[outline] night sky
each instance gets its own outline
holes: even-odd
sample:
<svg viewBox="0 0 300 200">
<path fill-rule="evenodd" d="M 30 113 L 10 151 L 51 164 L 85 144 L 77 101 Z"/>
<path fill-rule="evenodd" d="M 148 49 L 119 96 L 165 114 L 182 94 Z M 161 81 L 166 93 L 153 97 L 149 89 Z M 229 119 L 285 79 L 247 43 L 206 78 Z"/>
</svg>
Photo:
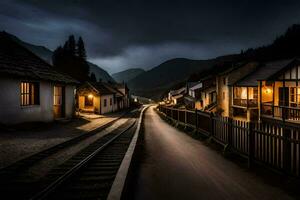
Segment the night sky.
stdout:
<svg viewBox="0 0 300 200">
<path fill-rule="evenodd" d="M 281 35 L 291 24 L 300 23 L 300 1 L 251 0 L 237 0 L 179 1 L 175 0 L 165 1 L 161 0 L 135 1 L 122 0 L 118 1 L 110 0 L 105 1 L 97 0 L 0 0 L 0 29 L 16 35 L 23 40 L 34 44 L 46 46 L 52 50 L 65 41 L 70 34 L 77 36 L 81 35 L 85 41 L 89 60 L 97 64 L 111 73 L 134 67 L 140 67 L 146 69 L 153 67 L 168 59 L 176 57 L 183 57 L 195 59 L 204 59 L 211 58 L 225 54 L 238 53 L 243 49 L 270 43 L 275 37 Z"/>
</svg>

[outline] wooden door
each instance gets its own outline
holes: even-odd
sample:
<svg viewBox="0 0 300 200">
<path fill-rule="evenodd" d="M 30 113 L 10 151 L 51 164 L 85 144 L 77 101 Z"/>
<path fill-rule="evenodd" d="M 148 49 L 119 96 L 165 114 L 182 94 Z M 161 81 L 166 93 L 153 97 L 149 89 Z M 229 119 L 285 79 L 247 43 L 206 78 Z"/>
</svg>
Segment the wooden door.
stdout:
<svg viewBox="0 0 300 200">
<path fill-rule="evenodd" d="M 64 117 L 64 87 L 60 86 L 54 86 L 54 97 L 53 101 L 54 117 L 55 119 Z"/>
<path fill-rule="evenodd" d="M 288 107 L 289 105 L 289 88 L 287 87 L 280 87 L 279 90 L 279 106 L 281 106 Z M 289 110 L 286 108 L 280 108 L 281 113 L 281 117 L 287 119 L 289 118 Z"/>
<path fill-rule="evenodd" d="M 289 88 L 287 87 L 280 87 L 279 90 L 279 106 L 289 106 Z"/>
</svg>

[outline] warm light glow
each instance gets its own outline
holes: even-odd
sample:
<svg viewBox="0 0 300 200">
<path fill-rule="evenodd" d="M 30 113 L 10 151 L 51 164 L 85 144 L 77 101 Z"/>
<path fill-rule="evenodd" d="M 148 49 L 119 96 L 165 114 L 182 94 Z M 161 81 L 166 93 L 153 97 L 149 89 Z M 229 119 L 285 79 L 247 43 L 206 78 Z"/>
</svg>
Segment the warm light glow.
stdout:
<svg viewBox="0 0 300 200">
<path fill-rule="evenodd" d="M 241 99 L 247 99 L 247 88 L 245 87 L 243 87 L 241 93 Z"/>
<path fill-rule="evenodd" d="M 93 94 L 89 94 L 88 97 L 90 99 L 94 98 L 93 97 Z"/>
<path fill-rule="evenodd" d="M 272 89 L 269 88 L 265 86 L 264 89 L 265 94 L 271 94 L 272 93 Z"/>
</svg>

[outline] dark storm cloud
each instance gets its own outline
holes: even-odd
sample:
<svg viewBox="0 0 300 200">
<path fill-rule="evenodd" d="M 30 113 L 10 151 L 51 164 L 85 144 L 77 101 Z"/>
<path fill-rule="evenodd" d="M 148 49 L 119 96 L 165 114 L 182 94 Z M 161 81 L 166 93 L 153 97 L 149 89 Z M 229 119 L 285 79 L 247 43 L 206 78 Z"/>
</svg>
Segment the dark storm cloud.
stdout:
<svg viewBox="0 0 300 200">
<path fill-rule="evenodd" d="M 42 1 L 32 0 L 20 0 L 18 1 L 1 1 L 0 6 L 0 25 L 4 28 L 27 40 L 48 46 L 53 49 L 66 38 L 68 34 L 82 35 L 86 42 L 90 59 L 101 65 L 105 65 L 109 71 L 116 71 L 128 67 L 144 67 L 156 65 L 160 62 L 172 57 L 207 58 L 229 53 L 236 53 L 242 49 L 271 42 L 276 36 L 281 34 L 289 25 L 300 22 L 300 2 L 296 1 L 227 0 L 193 1 L 180 1 L 176 0 L 168 1 L 159 0 L 145 1 L 119 1 L 109 0 L 105 1 L 87 0 L 46 0 Z"/>
</svg>

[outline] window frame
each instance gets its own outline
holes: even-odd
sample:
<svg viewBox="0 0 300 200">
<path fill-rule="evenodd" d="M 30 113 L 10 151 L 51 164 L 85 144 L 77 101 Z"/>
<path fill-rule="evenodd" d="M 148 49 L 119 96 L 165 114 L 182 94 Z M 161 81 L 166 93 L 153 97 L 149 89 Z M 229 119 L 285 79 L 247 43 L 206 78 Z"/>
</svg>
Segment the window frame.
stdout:
<svg viewBox="0 0 300 200">
<path fill-rule="evenodd" d="M 38 105 L 40 105 L 40 94 L 39 88 L 40 90 L 40 84 L 39 82 L 29 81 L 21 81 L 19 85 L 20 91 L 20 106 L 23 107 Z"/>
</svg>

